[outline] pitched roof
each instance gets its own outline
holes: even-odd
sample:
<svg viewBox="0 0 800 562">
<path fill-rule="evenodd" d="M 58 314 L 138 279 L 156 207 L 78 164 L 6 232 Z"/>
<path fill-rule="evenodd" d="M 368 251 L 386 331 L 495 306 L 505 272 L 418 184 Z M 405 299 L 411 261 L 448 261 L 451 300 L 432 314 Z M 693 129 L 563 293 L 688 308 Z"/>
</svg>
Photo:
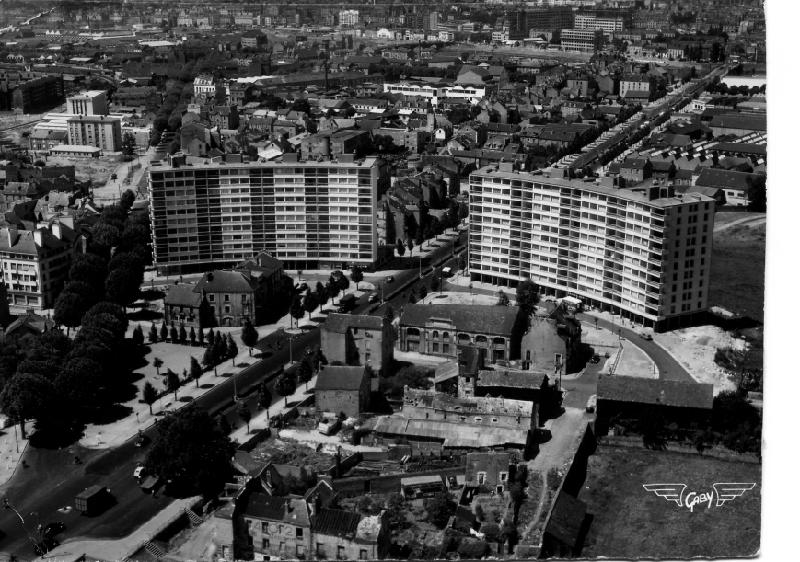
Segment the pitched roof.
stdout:
<svg viewBox="0 0 800 562">
<path fill-rule="evenodd" d="M 204 291 L 211 293 L 248 293 L 253 291 L 248 277 L 245 273 L 238 271 L 215 270 L 205 274 L 195 287 L 194 292 L 201 293 Z"/>
<path fill-rule="evenodd" d="M 362 315 L 357 315 L 330 313 L 322 327 L 325 330 L 336 333 L 346 333 L 349 328 L 358 328 L 374 330 L 382 330 L 384 319 L 380 316 Z"/>
<path fill-rule="evenodd" d="M 409 304 L 404 307 L 400 320 L 400 325 L 411 326 L 422 326 L 434 319 L 443 319 L 451 322 L 460 330 L 470 332 L 477 332 L 496 335 L 506 335 L 511 334 L 514 328 L 519 311 L 516 306 L 503 307 L 488 305 L 447 304 Z"/>
<path fill-rule="evenodd" d="M 625 168 L 630 169 L 644 169 L 648 163 L 648 159 L 644 158 L 626 158 L 622 163 L 620 167 L 621 169 Z"/>
<path fill-rule="evenodd" d="M 38 333 L 42 333 L 54 327 L 55 323 L 48 317 L 38 315 L 30 311 L 29 311 L 24 314 L 19 316 L 12 322 L 8 325 L 5 331 L 6 335 L 9 335 L 17 330 L 24 328 L 27 328 Z"/>
<path fill-rule="evenodd" d="M 767 127 L 766 115 L 751 115 L 732 113 L 726 113 L 713 116 L 709 124 L 710 127 L 716 127 L 734 129 L 739 129 L 757 131 L 766 131 Z"/>
<path fill-rule="evenodd" d="M 636 377 L 616 376 L 600 376 L 597 388 L 597 400 L 606 400 L 677 407 L 711 409 L 713 404 L 713 385 L 697 383 L 657 379 L 647 379 Z"/>
<path fill-rule="evenodd" d="M 244 515 L 261 519 L 280 521 L 283 520 L 285 508 L 285 498 L 272 496 L 264 493 L 254 492 L 249 497 L 246 505 L 242 511 Z"/>
<path fill-rule="evenodd" d="M 164 305 L 199 307 L 202 300 L 202 295 L 194 290 L 195 286 L 191 284 L 174 284 L 167 287 L 167 293 L 164 298 Z"/>
<path fill-rule="evenodd" d="M 366 374 L 366 366 L 328 365 L 321 365 L 316 384 L 316 390 L 356 390 L 360 389 Z"/>
<path fill-rule="evenodd" d="M 730 189 L 748 190 L 752 186 L 764 181 L 763 176 L 749 173 L 730 170 L 725 170 L 713 168 L 703 168 L 697 178 L 696 185 L 706 187 L 716 187 Z"/>
<path fill-rule="evenodd" d="M 358 526 L 361 520 L 361 516 L 357 512 L 342 510 L 321 508 L 313 519 L 314 534 L 330 535 L 351 538 L 355 537 Z"/>
</svg>

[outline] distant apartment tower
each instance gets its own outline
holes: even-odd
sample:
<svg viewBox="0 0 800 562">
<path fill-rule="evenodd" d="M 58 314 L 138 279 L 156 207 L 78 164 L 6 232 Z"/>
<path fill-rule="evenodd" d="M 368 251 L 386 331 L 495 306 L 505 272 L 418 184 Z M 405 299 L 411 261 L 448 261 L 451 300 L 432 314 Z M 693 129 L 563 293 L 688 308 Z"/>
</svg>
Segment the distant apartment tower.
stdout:
<svg viewBox="0 0 800 562">
<path fill-rule="evenodd" d="M 554 31 L 562 29 L 571 29 L 574 25 L 574 12 L 569 6 L 556 6 L 554 7 L 538 7 L 525 9 L 525 24 L 528 29 L 533 29 L 545 31 Z"/>
<path fill-rule="evenodd" d="M 75 115 L 93 116 L 98 115 L 108 115 L 108 106 L 106 92 L 102 90 L 91 90 L 82 92 L 76 95 L 67 98 L 67 113 Z"/>
<path fill-rule="evenodd" d="M 603 36 L 603 30 L 561 29 L 561 46 L 564 51 L 575 52 L 595 53 L 601 49 L 604 41 Z"/>
<path fill-rule="evenodd" d="M 94 146 L 108 152 L 116 152 L 121 150 L 122 140 L 121 120 L 103 115 L 78 115 L 67 120 L 68 132 L 68 145 L 79 145 Z"/>
<path fill-rule="evenodd" d="M 27 113 L 41 112 L 53 108 L 64 101 L 64 82 L 62 76 L 44 75 L 38 75 L 34 73 L 9 73 L 0 71 L 0 111 L 15 109 Z"/>
<path fill-rule="evenodd" d="M 715 202 L 712 198 L 692 193 L 675 195 L 674 188 L 656 185 L 635 189 L 624 189 L 515 171 L 507 163 L 478 169 L 470 175 L 470 214 L 469 267 L 472 280 L 512 286 L 531 277 L 547 295 L 573 295 L 587 303 L 660 329 L 680 325 L 707 309 Z"/>
<path fill-rule="evenodd" d="M 285 154 L 281 162 L 237 163 L 213 162 L 191 165 L 185 163 L 185 157 L 172 157 L 171 162 L 151 167 L 149 173 L 151 223 L 153 235 L 154 262 L 159 271 L 172 274 L 208 269 L 212 266 L 232 265 L 263 251 L 282 261 L 286 269 L 343 269 L 353 265 L 370 266 L 379 261 L 380 253 L 376 221 L 378 199 L 388 186 L 388 169 L 384 161 L 374 157 L 356 160 L 350 155 L 340 155 L 337 160 L 317 159 L 298 162 L 296 154 Z"/>
<path fill-rule="evenodd" d="M 340 26 L 345 27 L 354 27 L 358 25 L 359 21 L 359 10 L 341 10 L 339 13 L 339 22 Z"/>
</svg>

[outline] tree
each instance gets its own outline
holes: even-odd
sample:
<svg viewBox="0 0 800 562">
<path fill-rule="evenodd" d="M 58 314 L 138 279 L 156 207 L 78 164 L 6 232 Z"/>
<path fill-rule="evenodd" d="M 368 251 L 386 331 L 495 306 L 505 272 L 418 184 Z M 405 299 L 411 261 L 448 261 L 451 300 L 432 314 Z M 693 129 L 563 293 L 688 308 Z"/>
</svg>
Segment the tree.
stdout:
<svg viewBox="0 0 800 562">
<path fill-rule="evenodd" d="M 307 384 L 311 380 L 313 373 L 313 368 L 309 361 L 307 357 L 301 361 L 297 371 L 298 381 L 303 384 Z"/>
<path fill-rule="evenodd" d="M 226 348 L 226 356 L 232 360 L 232 363 L 235 367 L 235 360 L 238 354 L 238 347 L 230 334 L 229 333 L 227 337 Z"/>
<path fill-rule="evenodd" d="M 245 401 L 241 401 L 238 405 L 237 410 L 237 415 L 242 421 L 246 423 L 247 427 L 247 433 L 250 433 L 249 423 L 251 419 L 251 413 L 249 407 Z"/>
<path fill-rule="evenodd" d="M 222 335 L 220 331 L 215 334 L 214 345 L 214 354 L 215 362 L 218 364 L 222 362 L 227 358 L 227 354 L 228 348 L 226 343 L 226 339 Z"/>
<path fill-rule="evenodd" d="M 309 292 L 304 296 L 303 302 L 303 309 L 309 313 L 309 321 L 311 318 L 311 314 L 319 305 L 318 299 L 315 293 Z"/>
<path fill-rule="evenodd" d="M 460 270 L 466 270 L 467 266 L 467 261 L 466 256 L 462 254 L 459 258 L 458 265 Z"/>
<path fill-rule="evenodd" d="M 191 346 L 195 346 L 197 341 L 197 334 L 196 334 L 194 326 L 190 327 L 189 337 L 189 341 Z"/>
<path fill-rule="evenodd" d="M 330 280 L 326 282 L 325 288 L 326 296 L 326 300 L 331 300 L 335 299 L 338 295 L 340 291 L 336 283 Z"/>
<path fill-rule="evenodd" d="M 121 151 L 123 155 L 130 158 L 135 154 L 136 148 L 136 140 L 134 135 L 130 132 L 126 132 L 122 138 Z"/>
<path fill-rule="evenodd" d="M 165 384 L 166 389 L 170 392 L 174 392 L 174 397 L 177 402 L 177 392 L 181 385 L 180 376 L 169 368 L 166 375 Z"/>
<path fill-rule="evenodd" d="M 276 380 L 275 389 L 278 395 L 285 398 L 285 405 L 288 406 L 288 396 L 293 395 L 296 390 L 296 384 L 293 378 L 284 373 Z"/>
<path fill-rule="evenodd" d="M 25 420 L 39 418 L 48 399 L 52 393 L 52 385 L 50 381 L 39 375 L 17 372 L 5 385 L 0 395 L 0 406 L 5 414 L 14 421 L 20 423 L 22 437 L 25 438 Z"/>
<path fill-rule="evenodd" d="M 498 293 L 498 299 L 496 304 L 499 306 L 509 306 L 510 301 L 508 297 L 504 291 L 500 290 Z"/>
<path fill-rule="evenodd" d="M 179 340 L 181 344 L 186 344 L 187 338 L 187 333 L 184 326 L 181 324 L 178 331 L 178 340 Z"/>
<path fill-rule="evenodd" d="M 525 315 L 529 316 L 535 312 L 535 308 L 539 301 L 539 288 L 537 284 L 530 280 L 524 280 L 517 286 L 516 295 L 516 300 L 517 304 Z"/>
<path fill-rule="evenodd" d="M 156 357 L 155 357 L 152 362 L 153 366 L 155 367 L 157 371 L 157 375 L 160 376 L 160 367 L 163 366 L 163 362 L 160 358 Z"/>
<path fill-rule="evenodd" d="M 160 330 L 160 340 L 162 341 L 166 341 L 168 337 L 169 333 L 168 334 L 168 329 L 165 322 L 163 320 L 162 323 Z"/>
<path fill-rule="evenodd" d="M 76 255 L 72 260 L 68 275 L 69 282 L 79 282 L 84 283 L 94 289 L 95 293 L 101 291 L 107 274 L 107 265 L 104 259 L 96 255 L 89 253 Z"/>
<path fill-rule="evenodd" d="M 413 257 L 413 253 L 414 243 L 412 239 L 410 238 L 409 238 L 406 243 L 409 251 L 409 256 L 412 257 Z"/>
<path fill-rule="evenodd" d="M 358 290 L 358 283 L 362 281 L 364 277 L 361 267 L 357 265 L 353 265 L 351 269 L 351 280 L 356 284 L 356 290 Z"/>
<path fill-rule="evenodd" d="M 167 483 L 171 494 L 186 496 L 201 493 L 207 498 L 215 497 L 231 474 L 230 459 L 236 450 L 228 437 L 207 413 L 193 406 L 189 406 L 167 416 L 157 423 L 157 435 L 146 457 L 145 464 L 148 471 Z"/>
<path fill-rule="evenodd" d="M 216 364 L 217 364 L 214 352 L 214 343 L 210 340 L 205 350 L 202 360 L 203 365 L 208 369 L 213 367 L 215 370 L 215 376 L 216 374 Z"/>
<path fill-rule="evenodd" d="M 155 323 L 151 323 L 151 326 L 148 337 L 151 344 L 154 344 L 158 342 L 158 332 L 154 324 Z"/>
<path fill-rule="evenodd" d="M 292 302 L 290 309 L 290 314 L 295 320 L 297 325 L 304 316 L 305 312 L 302 302 L 299 296 L 295 296 Z"/>
<path fill-rule="evenodd" d="M 122 194 L 120 200 L 120 206 L 126 213 L 130 211 L 135 201 L 136 197 L 135 193 L 131 189 L 126 189 Z M 121 233 L 121 238 L 124 238 L 124 229 L 122 235 Z"/>
<path fill-rule="evenodd" d="M 268 410 L 271 405 L 272 399 L 272 395 L 269 388 L 268 384 L 265 380 L 259 387 L 258 394 L 258 403 L 261 408 Z"/>
<path fill-rule="evenodd" d="M 80 326 L 81 318 L 92 303 L 86 295 L 76 292 L 69 291 L 66 287 L 59 295 L 55 303 L 54 308 L 53 319 L 58 325 L 65 326 L 69 329 L 75 327 Z M 82 283 L 70 283 L 67 287 L 78 285 L 85 285 Z"/>
<path fill-rule="evenodd" d="M 450 517 L 455 511 L 455 503 L 447 492 L 441 492 L 424 502 L 424 506 L 427 516 L 427 520 L 440 528 L 444 528 Z"/>
<path fill-rule="evenodd" d="M 191 357 L 190 362 L 190 368 L 189 373 L 191 378 L 195 380 L 196 384 L 196 387 L 199 387 L 199 380 L 203 373 L 202 367 L 195 357 Z"/>
<path fill-rule="evenodd" d="M 142 265 L 134 267 L 122 266 L 110 271 L 105 285 L 107 298 L 111 301 L 119 304 L 125 306 L 131 305 L 138 298 L 143 278 L 144 269 Z"/>
<path fill-rule="evenodd" d="M 434 292 L 438 291 L 440 288 L 440 281 L 439 276 L 435 271 L 433 277 L 432 275 L 431 284 L 431 291 Z"/>
<path fill-rule="evenodd" d="M 144 335 L 141 326 L 137 324 L 132 333 L 132 340 L 135 346 L 142 347 L 144 343 Z"/>
<path fill-rule="evenodd" d="M 420 300 L 424 299 L 427 295 L 427 290 L 426 285 L 422 284 L 419 288 L 419 296 Z"/>
<path fill-rule="evenodd" d="M 396 243 L 396 249 L 399 256 L 402 257 L 405 253 L 405 245 L 402 241 L 402 240 L 398 239 Z"/>
<path fill-rule="evenodd" d="M 170 341 L 173 343 L 178 343 L 179 337 L 178 331 L 176 327 L 175 328 L 174 323 L 171 323 L 169 333 L 170 337 Z"/>
<path fill-rule="evenodd" d="M 198 344 L 202 347 L 205 343 L 205 338 L 204 329 L 200 326 L 198 333 Z"/>
<path fill-rule="evenodd" d="M 232 432 L 232 428 L 228 420 L 224 415 L 220 414 L 217 420 L 217 425 L 220 430 L 224 435 L 228 435 Z"/>
<path fill-rule="evenodd" d="M 142 390 L 143 401 L 149 406 L 151 416 L 153 413 L 152 406 L 158 398 L 158 393 L 154 386 L 150 382 L 146 382 Z"/>
<path fill-rule="evenodd" d="M 417 247 L 421 248 L 425 240 L 423 232 L 423 229 L 419 228 L 418 228 L 416 233 L 415 240 L 414 240 Z"/>
<path fill-rule="evenodd" d="M 249 353 L 252 357 L 252 349 L 258 342 L 258 332 L 249 320 L 246 320 L 240 337 L 242 342 L 245 346 L 249 348 Z"/>
</svg>

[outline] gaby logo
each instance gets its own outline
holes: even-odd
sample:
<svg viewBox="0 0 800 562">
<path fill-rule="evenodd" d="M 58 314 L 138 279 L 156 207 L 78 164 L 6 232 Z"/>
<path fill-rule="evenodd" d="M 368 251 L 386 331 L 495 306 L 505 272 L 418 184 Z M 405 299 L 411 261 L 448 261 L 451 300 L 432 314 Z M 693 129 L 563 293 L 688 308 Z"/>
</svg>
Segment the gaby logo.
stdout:
<svg viewBox="0 0 800 562">
<path fill-rule="evenodd" d="M 680 483 L 666 483 L 662 484 L 644 484 L 643 488 L 649 492 L 653 492 L 656 496 L 661 497 L 668 501 L 673 501 L 680 507 L 685 507 L 692 513 L 695 507 L 710 509 L 714 506 L 719 507 L 730 501 L 742 496 L 745 492 L 755 487 L 756 483 L 713 483 L 711 491 L 701 492 L 691 492 L 685 493 L 688 485 Z"/>
</svg>

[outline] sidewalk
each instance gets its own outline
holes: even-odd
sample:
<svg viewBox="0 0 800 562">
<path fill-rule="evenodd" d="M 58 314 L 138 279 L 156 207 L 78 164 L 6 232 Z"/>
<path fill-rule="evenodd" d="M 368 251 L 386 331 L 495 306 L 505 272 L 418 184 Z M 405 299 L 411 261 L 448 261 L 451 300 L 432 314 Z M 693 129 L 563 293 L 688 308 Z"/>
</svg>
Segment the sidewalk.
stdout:
<svg viewBox="0 0 800 562">
<path fill-rule="evenodd" d="M 25 451 L 28 444 L 28 440 L 21 437 L 19 427 L 15 425 L 6 428 L 0 432 L 0 487 L 6 484 L 14 474 L 21 458 Z M 28 421 L 26 428 L 32 431 L 33 422 Z"/>
<path fill-rule="evenodd" d="M 200 500 L 199 495 L 191 498 L 176 500 L 165 508 L 154 517 L 126 537 L 116 540 L 92 540 L 70 539 L 36 560 L 41 562 L 66 561 L 75 560 L 82 556 L 91 559 L 114 561 L 124 560 L 132 555 L 175 520 L 183 514 L 185 509 L 190 508 Z"/>
</svg>

